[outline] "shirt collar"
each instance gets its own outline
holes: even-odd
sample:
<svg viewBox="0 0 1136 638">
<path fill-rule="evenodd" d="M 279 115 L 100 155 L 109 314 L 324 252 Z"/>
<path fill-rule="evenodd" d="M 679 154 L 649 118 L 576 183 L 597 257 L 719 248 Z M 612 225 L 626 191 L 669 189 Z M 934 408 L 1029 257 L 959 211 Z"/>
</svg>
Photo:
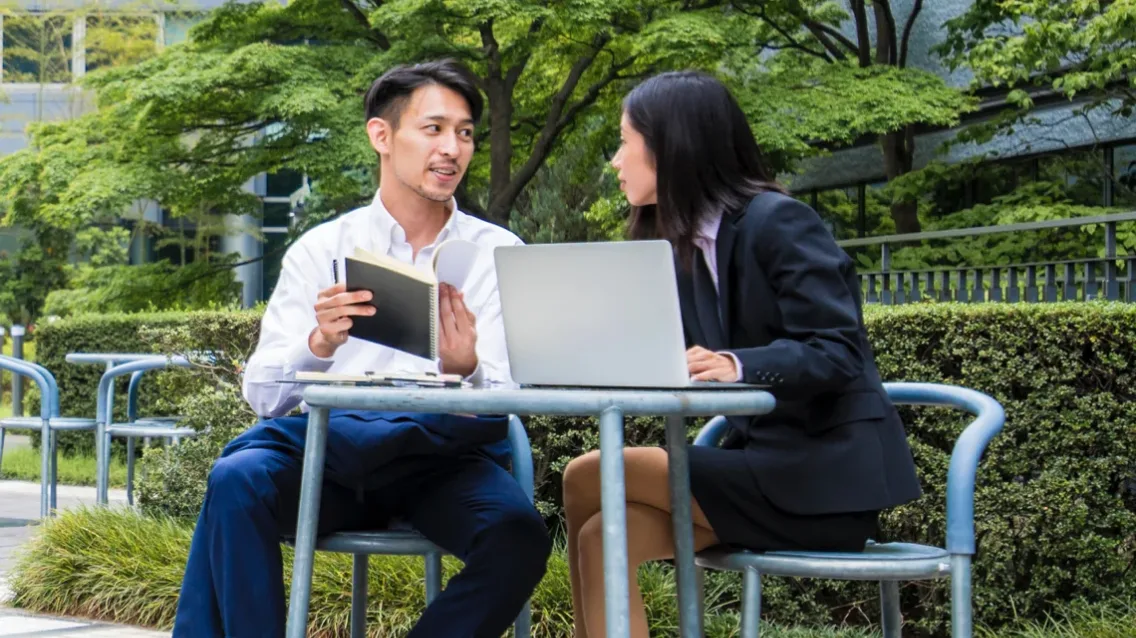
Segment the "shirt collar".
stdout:
<svg viewBox="0 0 1136 638">
<path fill-rule="evenodd" d="M 378 189 L 372 201 L 371 210 L 378 244 L 377 248 L 381 254 L 387 253 L 394 240 L 405 241 L 405 232 L 383 203 L 381 197 L 381 189 Z M 458 236 L 459 218 L 464 215 L 457 206 L 456 199 L 451 198 L 447 205 L 451 213 L 446 223 L 440 231 L 432 245 L 436 246 L 452 236 Z"/>
<path fill-rule="evenodd" d="M 722 219 L 722 215 L 719 211 L 705 216 L 700 220 L 695 230 L 694 238 L 709 242 L 715 242 L 717 238 L 718 233 Z"/>
</svg>

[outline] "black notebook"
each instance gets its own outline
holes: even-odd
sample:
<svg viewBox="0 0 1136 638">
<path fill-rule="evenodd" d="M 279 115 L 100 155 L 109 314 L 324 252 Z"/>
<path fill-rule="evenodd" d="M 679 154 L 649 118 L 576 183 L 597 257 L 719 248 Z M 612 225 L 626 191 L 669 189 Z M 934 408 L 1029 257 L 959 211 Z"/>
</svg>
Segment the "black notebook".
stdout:
<svg viewBox="0 0 1136 638">
<path fill-rule="evenodd" d="M 345 258 L 345 282 L 347 291 L 369 290 L 373 293 L 370 304 L 377 309 L 372 316 L 351 316 L 353 324 L 348 335 L 386 346 L 417 356 L 433 360 L 438 359 L 438 284 L 443 281 L 460 289 L 478 254 L 477 244 L 463 240 L 449 240 L 436 247 L 431 271 L 424 271 L 390 257 L 372 254 L 357 248 L 354 256 Z"/>
</svg>

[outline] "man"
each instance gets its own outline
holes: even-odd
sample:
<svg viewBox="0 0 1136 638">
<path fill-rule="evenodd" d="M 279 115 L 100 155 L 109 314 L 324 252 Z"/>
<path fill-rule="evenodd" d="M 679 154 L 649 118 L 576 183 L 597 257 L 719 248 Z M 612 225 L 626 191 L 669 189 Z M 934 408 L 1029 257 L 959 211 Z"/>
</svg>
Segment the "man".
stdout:
<svg viewBox="0 0 1136 638">
<path fill-rule="evenodd" d="M 286 611 L 279 539 L 295 532 L 306 416 L 282 416 L 301 404 L 302 384 L 286 383 L 298 371 L 364 372 L 377 371 L 458 373 L 476 385 L 510 381 L 492 252 L 495 246 L 521 243 L 513 233 L 462 213 L 452 198 L 474 152 L 474 127 L 482 112 L 482 100 L 466 69 L 448 61 L 394 68 L 375 81 L 364 98 L 367 134 L 380 159 L 380 188 L 371 205 L 350 212 L 305 234 L 285 254 L 280 278 L 264 315 L 260 340 L 244 375 L 244 396 L 264 420 L 233 440 L 212 469 L 190 551 L 173 633 L 178 638 L 277 636 L 284 634 Z M 413 638 L 498 637 L 508 628 L 543 575 L 551 545 L 542 520 L 507 470 L 506 418 L 332 410 L 318 533 L 383 527 L 396 517 L 409 523 L 435 543 L 462 559 L 466 565 L 427 609 L 409 635 Z M 460 290 L 441 289 L 438 363 L 347 336 L 353 317 L 372 313 L 369 291 L 348 292 L 333 276 L 332 264 L 360 247 L 427 270 L 436 245 L 455 236 L 481 245 L 482 255 Z"/>
</svg>

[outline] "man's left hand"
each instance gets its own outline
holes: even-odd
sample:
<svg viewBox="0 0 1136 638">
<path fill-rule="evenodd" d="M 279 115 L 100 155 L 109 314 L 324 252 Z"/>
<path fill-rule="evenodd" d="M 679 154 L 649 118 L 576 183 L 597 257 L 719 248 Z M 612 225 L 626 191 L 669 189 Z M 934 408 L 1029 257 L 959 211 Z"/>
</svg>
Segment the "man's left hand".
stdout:
<svg viewBox="0 0 1136 638">
<path fill-rule="evenodd" d="M 465 305 L 462 293 L 448 284 L 441 284 L 439 292 L 440 332 L 439 354 L 442 361 L 442 372 L 448 374 L 458 374 L 465 378 L 473 373 L 478 363 L 476 351 L 476 317 Z"/>
<path fill-rule="evenodd" d="M 687 351 L 687 360 L 689 372 L 693 379 L 699 381 L 712 381 L 733 382 L 737 380 L 738 374 L 733 357 L 713 352 L 699 346 L 694 346 Z"/>
</svg>

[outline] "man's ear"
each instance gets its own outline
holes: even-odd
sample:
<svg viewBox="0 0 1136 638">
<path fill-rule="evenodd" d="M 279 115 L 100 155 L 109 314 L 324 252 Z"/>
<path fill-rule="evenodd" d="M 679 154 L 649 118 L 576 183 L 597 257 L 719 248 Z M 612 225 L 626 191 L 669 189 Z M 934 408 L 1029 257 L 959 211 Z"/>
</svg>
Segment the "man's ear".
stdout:
<svg viewBox="0 0 1136 638">
<path fill-rule="evenodd" d="M 371 145 L 375 151 L 381 155 L 389 154 L 394 131 L 390 124 L 387 120 L 378 117 L 368 120 L 366 126 Z"/>
</svg>

